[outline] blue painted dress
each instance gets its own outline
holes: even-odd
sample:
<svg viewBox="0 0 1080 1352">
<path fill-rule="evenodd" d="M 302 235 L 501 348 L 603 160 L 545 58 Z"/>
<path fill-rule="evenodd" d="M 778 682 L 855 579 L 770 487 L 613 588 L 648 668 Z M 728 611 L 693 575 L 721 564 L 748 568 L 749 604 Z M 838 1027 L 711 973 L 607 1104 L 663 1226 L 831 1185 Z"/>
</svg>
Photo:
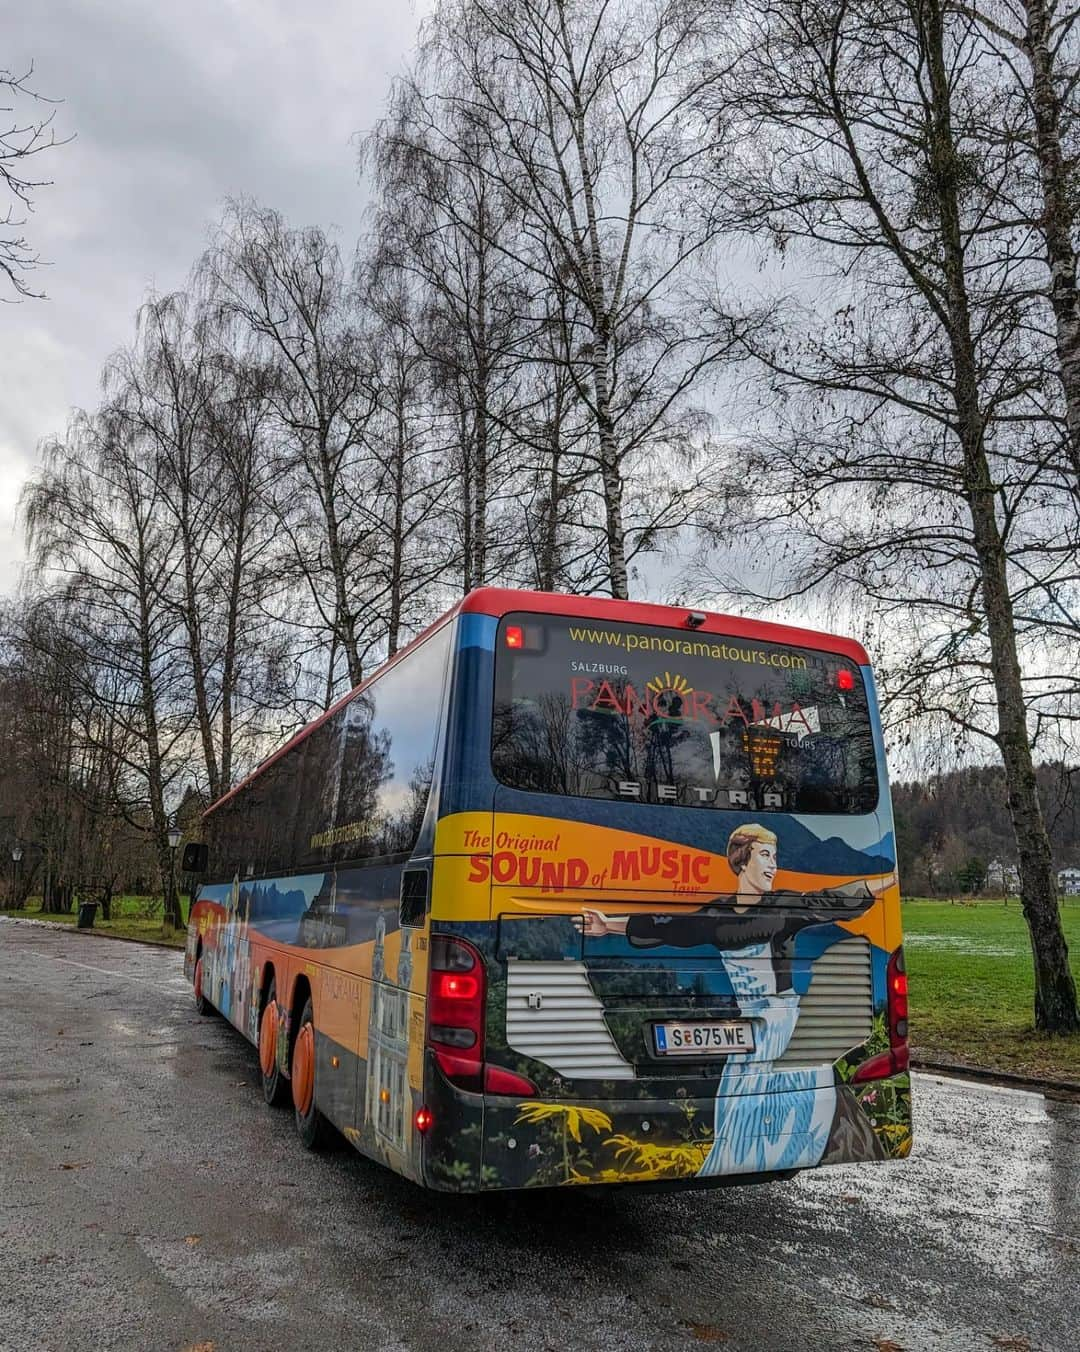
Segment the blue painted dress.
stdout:
<svg viewBox="0 0 1080 1352">
<path fill-rule="evenodd" d="M 780 1170 L 815 1166 L 825 1152 L 836 1107 L 835 1075 L 831 1065 L 809 1068 L 777 1069 L 774 1064 L 786 1051 L 798 1022 L 800 997 L 793 991 L 779 993 L 770 943 L 762 943 L 723 955 L 723 963 L 737 999 L 740 1016 L 754 1020 L 758 1040 L 755 1052 L 729 1056 L 719 1083 L 715 1108 L 713 1145 L 698 1174 L 708 1176 Z"/>
</svg>

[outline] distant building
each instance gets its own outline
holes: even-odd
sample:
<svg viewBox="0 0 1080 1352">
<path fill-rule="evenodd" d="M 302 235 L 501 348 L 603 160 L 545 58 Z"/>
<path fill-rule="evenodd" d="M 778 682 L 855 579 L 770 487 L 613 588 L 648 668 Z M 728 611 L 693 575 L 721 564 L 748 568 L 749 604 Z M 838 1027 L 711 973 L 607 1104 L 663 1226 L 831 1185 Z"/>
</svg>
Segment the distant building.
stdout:
<svg viewBox="0 0 1080 1352">
<path fill-rule="evenodd" d="M 1019 889 L 1019 868 L 1015 865 L 995 859 L 988 864 L 986 878 L 988 890 L 1006 893 L 1017 893 Z"/>
<path fill-rule="evenodd" d="M 1059 895 L 1080 895 L 1080 867 L 1068 867 L 1058 871 L 1057 878 Z"/>
</svg>

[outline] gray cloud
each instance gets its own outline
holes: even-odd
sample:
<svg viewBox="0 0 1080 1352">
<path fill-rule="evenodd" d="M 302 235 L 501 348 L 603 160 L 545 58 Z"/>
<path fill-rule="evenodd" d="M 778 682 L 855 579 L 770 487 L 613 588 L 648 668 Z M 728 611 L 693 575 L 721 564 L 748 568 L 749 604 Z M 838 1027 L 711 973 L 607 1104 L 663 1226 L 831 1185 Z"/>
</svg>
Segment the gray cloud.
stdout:
<svg viewBox="0 0 1080 1352">
<path fill-rule="evenodd" d="M 383 107 L 389 82 L 409 58 L 421 5 L 330 0 L 302 8 L 283 0 L 185 0 L 180 4 L 138 0 L 47 0 L 5 29 L 0 63 L 16 69 L 34 62 L 40 92 L 64 99 L 55 116 L 59 134 L 77 133 L 77 139 L 39 164 L 54 186 L 41 190 L 28 233 L 47 266 L 31 279 L 50 299 L 0 307 L 0 594 L 14 587 L 23 550 L 13 524 L 16 495 L 36 462 L 39 439 L 63 430 L 70 406 L 94 405 L 104 359 L 131 336 L 134 313 L 150 288 L 165 292 L 182 285 L 226 196 L 252 195 L 298 222 L 337 227 L 348 245 L 359 231 L 366 196 L 357 182 L 353 135 L 375 123 Z"/>
</svg>

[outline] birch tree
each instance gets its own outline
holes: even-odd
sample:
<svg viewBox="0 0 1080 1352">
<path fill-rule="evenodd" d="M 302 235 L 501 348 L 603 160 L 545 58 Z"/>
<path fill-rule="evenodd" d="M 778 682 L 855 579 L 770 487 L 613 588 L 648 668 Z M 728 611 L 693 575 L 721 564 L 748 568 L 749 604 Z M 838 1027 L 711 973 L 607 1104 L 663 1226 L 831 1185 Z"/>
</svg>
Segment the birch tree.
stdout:
<svg viewBox="0 0 1080 1352">
<path fill-rule="evenodd" d="M 245 202 L 231 206 L 214 245 L 201 264 L 201 275 L 222 315 L 247 333 L 251 359 L 273 370 L 268 396 L 277 442 L 276 512 L 280 529 L 291 544 L 293 563 L 330 645 L 330 667 L 337 652 L 344 658 L 348 680 L 353 686 L 363 679 L 366 655 L 381 637 L 367 626 L 365 582 L 374 546 L 362 512 L 354 510 L 368 489 L 364 431 L 376 407 L 369 376 L 362 366 L 363 345 L 339 250 L 319 229 L 290 229 L 277 213 Z"/>
<path fill-rule="evenodd" d="M 686 459 L 666 474 L 643 475 L 641 501 L 652 505 L 632 527 L 627 524 L 627 493 L 641 462 L 673 462 L 694 439 L 685 418 L 692 389 L 734 345 L 733 322 L 696 324 L 701 308 L 692 283 L 700 280 L 717 230 L 694 196 L 712 149 L 699 109 L 720 76 L 710 48 L 722 15 L 708 0 L 658 0 L 634 5 L 618 0 L 535 0 L 453 0 L 440 6 L 429 30 L 425 59 L 439 80 L 435 97 L 442 109 L 432 127 L 468 124 L 490 139 L 491 153 L 481 163 L 516 209 L 519 230 L 502 247 L 532 280 L 538 296 L 557 282 L 573 297 L 574 330 L 568 369 L 591 419 L 602 515 L 607 587 L 614 596 L 627 597 L 631 555 L 654 547 L 661 533 L 687 525 L 687 503 L 705 480 Z M 443 144 L 441 154 L 453 159 L 453 145 Z"/>
<path fill-rule="evenodd" d="M 65 438 L 46 444 L 42 468 L 24 489 L 22 504 L 32 562 L 42 590 L 66 615 L 65 631 L 85 673 L 86 735 L 114 765 L 112 791 L 128 822 L 148 835 L 154 849 L 164 897 L 166 923 L 179 927 L 182 921 L 168 841 L 170 799 L 183 771 L 193 724 L 185 637 L 170 596 L 181 564 L 172 527 L 162 509 L 162 464 L 137 443 L 125 418 L 108 409 L 95 416 L 75 415 Z"/>
<path fill-rule="evenodd" d="M 396 273 L 415 304 L 406 321 L 413 341 L 426 360 L 428 395 L 443 417 L 442 439 L 457 493 L 443 500 L 442 511 L 457 521 L 462 589 L 466 591 L 491 581 L 512 564 L 513 546 L 507 549 L 504 513 L 516 467 L 510 463 L 511 425 L 523 363 L 521 314 L 525 307 L 520 273 L 509 257 L 510 237 L 518 229 L 510 201 L 500 189 L 488 137 L 471 117 L 460 118 L 443 107 L 414 79 L 403 79 L 393 89 L 390 114 L 365 143 L 364 158 L 372 166 L 381 197 L 372 238 L 379 274 Z"/>
<path fill-rule="evenodd" d="M 1031 217 L 1043 240 L 1058 378 L 1062 392 L 1068 457 L 1080 492 L 1080 300 L 1076 242 L 1078 215 L 1076 184 L 1079 171 L 1076 106 L 1080 79 L 1080 12 L 1074 4 L 1051 0 L 990 0 L 984 6 L 960 6 L 961 11 L 975 20 L 982 35 L 1010 73 L 1023 104 L 1023 117 L 1009 125 L 1008 131 L 1027 145 L 1034 163 L 1035 193 Z"/>
<path fill-rule="evenodd" d="M 1065 479 L 1044 386 L 1030 243 L 1024 226 L 994 215 L 1014 176 L 1014 146 L 981 136 L 998 96 L 970 27 L 944 0 L 897 0 L 885 6 L 860 0 L 779 0 L 744 10 L 743 59 L 717 110 L 726 136 L 718 164 L 720 199 L 731 227 L 756 232 L 828 278 L 820 293 L 788 298 L 786 322 L 749 346 L 768 371 L 775 441 L 752 465 L 763 487 L 759 528 L 781 538 L 772 558 L 793 593 L 841 588 L 867 599 L 883 647 L 893 653 L 892 694 L 916 714 L 946 717 L 963 736 L 988 737 L 1003 761 L 1034 959 L 1036 1027 L 1057 1034 L 1078 1028 L 1076 993 L 1058 911 L 1049 839 L 1034 772 L 1032 740 L 1038 729 L 1038 700 L 1056 685 L 1052 661 L 1075 666 L 1076 634 L 1066 597 L 1076 584 L 1075 500 Z M 889 629 L 898 614 L 912 618 L 908 636 Z"/>
</svg>

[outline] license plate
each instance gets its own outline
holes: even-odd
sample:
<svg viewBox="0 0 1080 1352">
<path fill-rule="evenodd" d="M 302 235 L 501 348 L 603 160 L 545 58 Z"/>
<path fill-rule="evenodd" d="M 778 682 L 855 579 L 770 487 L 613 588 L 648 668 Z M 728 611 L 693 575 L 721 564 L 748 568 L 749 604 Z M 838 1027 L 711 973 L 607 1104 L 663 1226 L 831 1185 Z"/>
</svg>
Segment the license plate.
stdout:
<svg viewBox="0 0 1080 1352">
<path fill-rule="evenodd" d="M 653 1024 L 656 1055 L 678 1055 L 693 1056 L 733 1054 L 752 1052 L 755 1048 L 753 1024 L 749 1021 L 678 1021 Z"/>
</svg>

